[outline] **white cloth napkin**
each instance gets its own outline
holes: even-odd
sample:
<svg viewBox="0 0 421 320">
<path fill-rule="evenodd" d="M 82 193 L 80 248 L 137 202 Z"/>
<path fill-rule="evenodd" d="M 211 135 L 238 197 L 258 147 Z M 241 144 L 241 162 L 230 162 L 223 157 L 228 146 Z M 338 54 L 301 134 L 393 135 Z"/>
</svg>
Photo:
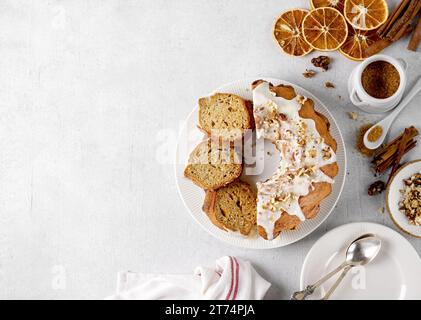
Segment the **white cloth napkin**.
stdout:
<svg viewBox="0 0 421 320">
<path fill-rule="evenodd" d="M 249 262 L 233 257 L 226 256 L 216 260 L 215 267 L 212 268 L 200 266 L 195 269 L 194 274 L 184 275 L 166 275 L 146 274 L 130 272 L 119 272 L 117 282 L 117 293 L 106 299 L 155 300 L 161 300 L 172 299 L 176 300 L 195 299 L 239 300 L 246 299 L 257 300 L 263 298 L 271 284 L 265 280 L 257 273 Z"/>
</svg>

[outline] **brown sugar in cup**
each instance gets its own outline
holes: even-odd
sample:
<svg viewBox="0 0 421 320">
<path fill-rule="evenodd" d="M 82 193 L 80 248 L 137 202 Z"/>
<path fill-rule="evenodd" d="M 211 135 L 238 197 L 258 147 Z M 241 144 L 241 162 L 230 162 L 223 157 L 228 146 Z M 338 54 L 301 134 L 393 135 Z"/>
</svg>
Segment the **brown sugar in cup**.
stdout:
<svg viewBox="0 0 421 320">
<path fill-rule="evenodd" d="M 353 105 L 368 113 L 383 113 L 391 110 L 397 106 L 403 97 L 407 82 L 407 74 L 408 64 L 405 60 L 382 54 L 378 54 L 368 58 L 355 67 L 349 77 L 348 86 L 349 97 Z"/>
<path fill-rule="evenodd" d="M 362 85 L 367 94 L 377 99 L 384 99 L 388 98 L 392 96 L 398 91 L 400 84 L 400 76 L 399 72 L 394 65 L 386 61 L 379 60 L 371 63 L 362 71 L 361 80 Z"/>
</svg>

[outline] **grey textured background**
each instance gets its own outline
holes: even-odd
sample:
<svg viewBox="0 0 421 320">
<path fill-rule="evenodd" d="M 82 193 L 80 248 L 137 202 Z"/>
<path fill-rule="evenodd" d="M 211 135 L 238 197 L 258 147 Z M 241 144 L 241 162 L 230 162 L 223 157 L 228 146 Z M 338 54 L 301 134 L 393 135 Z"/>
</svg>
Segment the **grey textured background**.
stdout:
<svg viewBox="0 0 421 320">
<path fill-rule="evenodd" d="M 395 229 L 387 213 L 382 214 L 377 210 L 385 204 L 382 196 L 371 198 L 366 195 L 366 188 L 373 180 L 367 160 L 354 151 L 355 129 L 364 122 L 380 119 L 381 115 L 360 114 L 358 122 L 349 120 L 346 112 L 355 110 L 347 97 L 346 82 L 351 69 L 358 65 L 335 52 L 328 55 L 333 58 L 332 69 L 311 79 L 304 79 L 301 73 L 310 66 L 310 60 L 317 52 L 296 60 L 282 54 L 271 39 L 271 30 L 274 19 L 281 11 L 291 7 L 308 7 L 307 1 L 243 0 L 219 0 L 63 1 L 0 1 L 0 298 L 102 298 L 114 292 L 117 271 L 128 269 L 132 271 L 190 273 L 197 264 L 210 264 L 221 255 L 235 255 L 252 261 L 260 273 L 273 284 L 267 298 L 286 299 L 299 284 L 299 274 L 304 257 L 314 242 L 327 231 L 345 223 L 363 221 L 382 223 Z M 203 231 L 189 216 L 177 194 L 171 158 L 161 161 L 166 146 L 174 147 L 176 135 L 183 120 L 193 108 L 198 97 L 225 83 L 239 79 L 260 76 L 276 77 L 294 82 L 316 94 L 328 107 L 339 123 L 348 149 L 349 172 L 343 194 L 334 213 L 310 236 L 288 247 L 266 251 L 238 249 L 217 241 Z M 410 65 L 408 72 L 409 86 L 421 73 L 421 54 L 407 51 L 405 40 L 384 51 L 392 56 L 404 58 Z M 419 95 L 393 125 L 392 136 L 409 124 L 420 126 Z M 405 236 L 420 253 L 421 240 Z M 328 90 L 322 87 L 325 81 L 332 81 L 337 89 Z M 65 274 L 65 286 L 56 285 L 58 274 Z M 420 158 L 421 152 L 419 148 L 404 160 Z"/>
</svg>

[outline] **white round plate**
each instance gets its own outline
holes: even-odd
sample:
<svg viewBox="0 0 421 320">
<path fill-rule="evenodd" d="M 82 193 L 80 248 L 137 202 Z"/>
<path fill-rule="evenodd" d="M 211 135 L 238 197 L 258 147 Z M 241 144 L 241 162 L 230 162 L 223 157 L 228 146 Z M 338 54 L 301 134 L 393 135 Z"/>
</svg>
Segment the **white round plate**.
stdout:
<svg viewBox="0 0 421 320">
<path fill-rule="evenodd" d="M 407 233 L 416 237 L 421 237 L 421 226 L 411 225 L 405 215 L 399 211 L 400 190 L 404 188 L 403 180 L 408 178 L 414 174 L 421 172 L 421 159 L 419 160 L 411 161 L 400 168 L 394 175 L 387 189 L 386 194 L 386 202 L 387 208 L 392 219 L 397 226 L 402 230 Z"/>
<path fill-rule="evenodd" d="M 314 219 L 303 221 L 296 230 L 282 232 L 280 236 L 271 241 L 267 241 L 255 234 L 245 237 L 237 233 L 223 231 L 212 224 L 202 209 L 205 192 L 185 177 L 183 173 L 190 153 L 199 142 L 206 138 L 198 128 L 198 109 L 197 105 L 187 118 L 181 130 L 177 145 L 175 169 L 177 187 L 180 195 L 186 207 L 196 221 L 208 232 L 217 238 L 236 246 L 257 249 L 266 249 L 284 246 L 295 242 L 306 236 L 318 227 L 329 215 L 335 206 L 340 196 L 345 181 L 346 165 L 345 147 L 341 133 L 334 119 L 326 107 L 312 94 L 298 86 L 282 80 L 270 78 L 255 78 L 242 80 L 225 85 L 215 90 L 214 92 L 225 92 L 235 94 L 252 101 L 252 92 L 249 85 L 256 79 L 264 79 L 276 85 L 281 84 L 292 85 L 297 93 L 312 99 L 315 105 L 315 110 L 326 116 L 330 123 L 330 131 L 338 146 L 337 151 L 337 161 L 339 168 L 339 172 L 335 179 L 332 192 L 320 205 L 320 211 Z M 273 173 L 279 158 L 265 152 L 265 165 L 262 174 L 257 176 L 242 176 L 243 180 L 253 183 L 264 179 Z M 265 141 L 265 150 L 273 150 L 273 146 Z"/>
<path fill-rule="evenodd" d="M 363 267 L 356 267 L 350 270 L 332 296 L 332 299 L 366 300 L 379 299 L 421 299 L 421 261 L 416 251 L 406 239 L 396 231 L 382 225 L 371 223 L 351 223 L 336 228 L 328 232 L 315 243 L 306 256 L 302 269 L 300 283 L 301 291 L 306 286 L 315 282 L 344 261 L 347 245 L 362 234 L 371 233 L 376 235 L 382 240 L 382 247 L 377 257 L 370 263 Z M 310 299 L 321 299 L 336 279 L 336 275 L 314 292 Z"/>
</svg>

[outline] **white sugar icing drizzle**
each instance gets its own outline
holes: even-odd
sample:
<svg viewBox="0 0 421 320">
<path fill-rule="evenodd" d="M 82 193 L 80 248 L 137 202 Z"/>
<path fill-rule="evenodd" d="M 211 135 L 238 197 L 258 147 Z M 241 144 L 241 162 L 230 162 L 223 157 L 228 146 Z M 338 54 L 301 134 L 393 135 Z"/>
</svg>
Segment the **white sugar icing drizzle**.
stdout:
<svg viewBox="0 0 421 320">
<path fill-rule="evenodd" d="M 316 128 L 314 120 L 302 118 L 299 114 L 302 104 L 306 101 L 306 97 L 298 96 L 291 100 L 276 96 L 269 88 L 269 83 L 263 82 L 253 90 L 254 118 L 255 116 L 257 138 L 269 139 L 280 153 L 281 159 L 278 168 L 270 178 L 265 181 L 257 183 L 258 194 L 257 199 L 257 224 L 263 227 L 269 239 L 273 239 L 273 234 L 275 223 L 281 216 L 283 212 L 298 216 L 302 222 L 305 218 L 298 201 L 300 196 L 306 196 L 313 187 L 313 183 L 320 182 L 334 183 L 332 179 L 319 169 L 328 164 L 336 162 L 336 156 L 331 147 L 326 144 Z"/>
</svg>

